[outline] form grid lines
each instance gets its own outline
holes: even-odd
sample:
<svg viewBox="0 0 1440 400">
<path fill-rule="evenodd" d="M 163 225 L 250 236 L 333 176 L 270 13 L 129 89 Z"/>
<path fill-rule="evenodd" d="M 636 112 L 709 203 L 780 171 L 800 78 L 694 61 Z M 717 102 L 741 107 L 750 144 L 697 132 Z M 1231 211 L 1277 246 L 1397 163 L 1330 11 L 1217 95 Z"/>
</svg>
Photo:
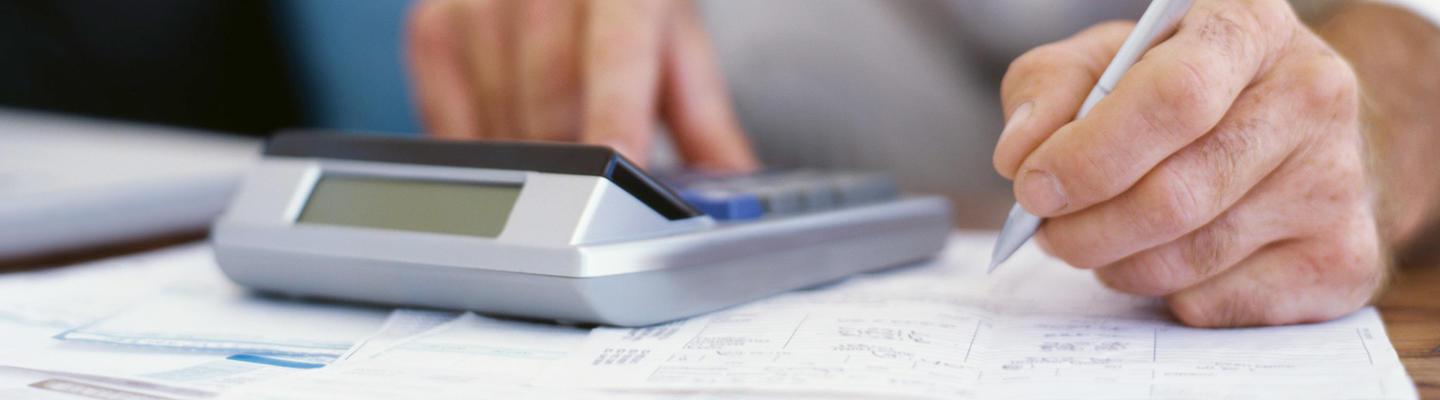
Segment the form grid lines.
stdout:
<svg viewBox="0 0 1440 400">
<path fill-rule="evenodd" d="M 1369 349 L 1363 334 L 1362 331 L 1363 328 L 1356 328 L 1356 333 L 1361 343 L 1362 347 L 1365 351 L 1370 365 L 1374 365 L 1374 360 L 1370 350 Z"/>
<path fill-rule="evenodd" d="M 963 361 L 961 362 L 967 362 L 973 349 L 974 344 L 978 336 L 978 332 L 984 320 L 977 320 L 975 329 L 972 333 L 972 337 L 970 342 L 967 348 L 967 351 Z"/>
<path fill-rule="evenodd" d="M 807 313 L 795 326 L 785 343 L 782 347 L 782 349 L 788 349 L 788 346 L 794 338 L 805 322 L 811 316 Z"/>
</svg>

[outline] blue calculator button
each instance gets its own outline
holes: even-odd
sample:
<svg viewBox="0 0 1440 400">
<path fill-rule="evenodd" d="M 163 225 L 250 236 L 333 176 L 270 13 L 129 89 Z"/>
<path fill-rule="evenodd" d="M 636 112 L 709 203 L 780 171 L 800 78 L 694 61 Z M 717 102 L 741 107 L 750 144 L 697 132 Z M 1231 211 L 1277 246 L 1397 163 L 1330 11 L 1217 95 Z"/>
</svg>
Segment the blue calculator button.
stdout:
<svg viewBox="0 0 1440 400">
<path fill-rule="evenodd" d="M 733 221 L 755 219 L 764 215 L 764 208 L 761 200 L 757 195 L 750 193 L 700 189 L 681 190 L 681 197 L 702 212 L 717 220 L 726 221 Z"/>
</svg>

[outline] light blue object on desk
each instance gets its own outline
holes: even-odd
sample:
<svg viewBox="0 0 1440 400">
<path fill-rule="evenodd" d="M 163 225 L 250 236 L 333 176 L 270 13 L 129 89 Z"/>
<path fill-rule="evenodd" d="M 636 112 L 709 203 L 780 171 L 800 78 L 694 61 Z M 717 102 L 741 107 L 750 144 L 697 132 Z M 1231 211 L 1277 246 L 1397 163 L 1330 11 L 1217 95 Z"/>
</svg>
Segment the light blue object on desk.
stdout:
<svg viewBox="0 0 1440 400">
<path fill-rule="evenodd" d="M 315 127 L 347 131 L 413 133 L 420 131 L 403 56 L 403 31 L 410 0 L 276 0 L 271 4 L 280 23 L 278 37 L 292 61 L 292 70 L 306 110 L 306 124 Z"/>
</svg>

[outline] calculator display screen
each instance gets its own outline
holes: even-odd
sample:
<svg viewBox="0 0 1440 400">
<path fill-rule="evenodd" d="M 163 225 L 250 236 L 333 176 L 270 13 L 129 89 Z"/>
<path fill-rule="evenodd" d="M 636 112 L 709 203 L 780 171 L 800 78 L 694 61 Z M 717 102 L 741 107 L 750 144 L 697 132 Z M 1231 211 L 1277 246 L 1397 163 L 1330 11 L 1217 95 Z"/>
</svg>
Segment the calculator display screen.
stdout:
<svg viewBox="0 0 1440 400">
<path fill-rule="evenodd" d="M 341 175 L 325 175 L 316 182 L 296 222 L 304 224 L 324 224 L 463 235 L 494 238 L 502 231 L 520 192 L 521 186 L 517 184 L 494 184 L 432 180 L 412 180 Z"/>
</svg>

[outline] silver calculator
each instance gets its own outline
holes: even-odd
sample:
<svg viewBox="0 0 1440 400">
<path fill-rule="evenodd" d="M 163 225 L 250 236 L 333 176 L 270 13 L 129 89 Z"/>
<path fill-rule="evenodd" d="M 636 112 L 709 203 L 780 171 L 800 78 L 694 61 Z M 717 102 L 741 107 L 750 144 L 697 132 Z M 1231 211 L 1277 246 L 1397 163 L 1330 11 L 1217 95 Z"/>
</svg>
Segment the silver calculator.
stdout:
<svg viewBox="0 0 1440 400">
<path fill-rule="evenodd" d="M 948 202 L 937 196 L 903 196 L 886 174 L 824 171 L 767 172 L 741 176 L 678 174 L 656 178 L 607 147 L 535 142 L 465 142 L 371 136 L 291 133 L 269 140 L 262 161 L 249 173 L 225 214 L 214 224 L 212 238 L 219 266 L 236 283 L 267 292 L 372 303 L 471 310 L 498 315 L 623 326 L 649 325 L 692 316 L 791 290 L 832 282 L 853 274 L 893 267 L 929 258 L 942 249 L 951 226 Z"/>
</svg>

